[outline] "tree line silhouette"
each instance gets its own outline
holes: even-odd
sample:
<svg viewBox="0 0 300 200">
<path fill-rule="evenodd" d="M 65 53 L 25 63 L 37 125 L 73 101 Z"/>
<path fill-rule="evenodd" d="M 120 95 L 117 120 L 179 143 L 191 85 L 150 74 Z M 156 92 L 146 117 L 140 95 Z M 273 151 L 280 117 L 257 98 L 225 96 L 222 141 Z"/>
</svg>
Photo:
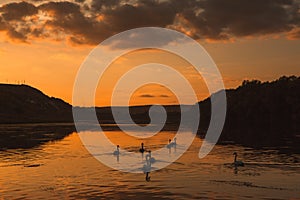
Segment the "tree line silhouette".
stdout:
<svg viewBox="0 0 300 200">
<path fill-rule="evenodd" d="M 258 80 L 247 80 L 243 81 L 242 85 L 235 89 L 226 90 L 227 102 L 227 115 L 223 131 L 219 140 L 219 143 L 224 143 L 228 141 L 254 147 L 273 146 L 280 146 L 297 147 L 300 143 L 300 100 L 300 77 L 292 76 L 284 76 L 272 82 L 262 82 Z M 202 119 L 200 122 L 199 134 L 205 135 L 210 117 L 210 98 L 198 103 L 200 107 Z M 300 148 L 297 148 L 300 154 Z"/>
</svg>

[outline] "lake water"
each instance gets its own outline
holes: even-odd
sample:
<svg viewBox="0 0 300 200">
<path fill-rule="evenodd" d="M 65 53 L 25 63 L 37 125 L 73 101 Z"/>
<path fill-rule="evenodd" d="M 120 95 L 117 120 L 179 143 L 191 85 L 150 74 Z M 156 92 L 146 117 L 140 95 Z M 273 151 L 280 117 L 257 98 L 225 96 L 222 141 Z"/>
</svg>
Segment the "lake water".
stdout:
<svg viewBox="0 0 300 200">
<path fill-rule="evenodd" d="M 134 199 L 266 199 L 300 199 L 300 155 L 286 152 L 282 153 L 271 149 L 259 150 L 233 145 L 221 146 L 217 145 L 209 155 L 202 159 L 198 158 L 199 149 L 202 143 L 202 139 L 196 137 L 190 148 L 175 162 L 165 168 L 150 173 L 151 181 L 146 182 L 144 173 L 125 173 L 109 168 L 100 162 L 85 149 L 77 133 L 73 132 L 61 139 L 42 143 L 31 148 L 13 148 L 0 151 L 0 199 Z M 146 147 L 154 151 L 164 146 L 169 138 L 174 138 L 174 132 L 169 131 L 163 132 L 149 139 L 133 139 L 119 131 L 105 131 L 106 136 L 114 143 L 119 144 L 123 149 L 134 152 L 139 149 L 140 142 L 144 142 Z M 231 164 L 233 160 L 233 152 L 238 152 L 238 159 L 245 161 L 245 166 L 235 169 Z M 123 161 L 121 153 L 119 162 Z M 181 140 L 177 142 L 179 149 Z M 161 159 L 156 157 L 158 163 Z"/>
</svg>

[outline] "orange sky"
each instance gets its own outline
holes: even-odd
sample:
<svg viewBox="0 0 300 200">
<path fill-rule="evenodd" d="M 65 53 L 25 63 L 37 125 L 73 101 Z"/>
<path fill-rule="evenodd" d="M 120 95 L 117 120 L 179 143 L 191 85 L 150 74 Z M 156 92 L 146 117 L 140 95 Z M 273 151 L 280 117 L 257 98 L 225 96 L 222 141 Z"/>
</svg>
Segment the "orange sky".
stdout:
<svg viewBox="0 0 300 200">
<path fill-rule="evenodd" d="M 51 37 L 38 37 L 28 36 L 28 41 L 20 41 L 20 39 L 12 38 L 9 33 L 5 28 L 1 29 L 1 20 L 0 23 L 0 83 L 25 83 L 41 90 L 48 95 L 57 97 L 71 103 L 73 83 L 78 69 L 89 53 L 96 45 L 87 43 L 83 44 L 78 44 L 70 43 L 70 34 L 74 34 L 64 30 L 60 30 L 59 39 L 53 27 L 50 30 Z M 297 38 L 286 37 L 283 31 L 264 35 L 251 34 L 243 37 L 236 36 L 229 40 L 215 40 L 202 38 L 196 39 L 208 52 L 214 60 L 222 74 L 225 85 L 228 88 L 236 87 L 241 84 L 243 79 L 249 79 L 272 80 L 284 75 L 300 75 L 300 40 Z M 179 69 L 187 78 L 193 86 L 199 100 L 208 97 L 206 88 L 199 75 L 185 62 L 179 58 L 173 55 L 156 51 L 139 51 L 121 58 L 111 66 L 109 73 L 99 84 L 96 97 L 96 105 L 103 106 L 109 105 L 110 99 L 110 95 L 113 85 L 120 75 L 135 65 L 152 62 L 156 62 L 168 65 Z M 130 103 L 133 105 L 150 104 L 154 103 L 171 104 L 177 103 L 173 94 L 165 88 L 157 86 L 148 86 L 139 89 L 132 97 Z M 5 12 L 0 9 L 0 15 L 5 20 Z M 171 28 L 177 27 L 177 31 L 179 25 L 174 22 L 173 26 L 167 25 Z M 4 1 L 1 6 L 11 3 L 13 1 Z M 103 15 L 100 20 L 111 19 Z M 13 23 L 6 18 L 6 23 Z M 30 27 L 34 25 L 28 23 L 26 26 Z M 16 22 L 18 16 L 13 16 L 15 21 Z M 79 35 L 84 33 L 77 33 L 74 27 L 74 32 Z M 84 32 L 85 36 L 93 37 Z M 25 18 L 21 16 L 23 24 Z M 186 103 L 194 103 L 187 100 Z M 197 31 L 196 27 L 193 31 Z"/>
</svg>

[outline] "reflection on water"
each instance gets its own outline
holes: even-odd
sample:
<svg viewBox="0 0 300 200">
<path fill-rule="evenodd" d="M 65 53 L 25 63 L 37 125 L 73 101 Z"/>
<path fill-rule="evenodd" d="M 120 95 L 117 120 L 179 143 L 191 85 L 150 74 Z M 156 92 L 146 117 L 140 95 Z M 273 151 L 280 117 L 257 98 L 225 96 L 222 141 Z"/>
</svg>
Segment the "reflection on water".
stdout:
<svg viewBox="0 0 300 200">
<path fill-rule="evenodd" d="M 22 148 L 24 149 L 29 148 L 33 148 L 50 141 L 54 141 L 63 139 L 66 136 L 75 131 L 74 125 L 65 123 L 66 124 L 45 124 L 39 123 L 41 124 L 22 124 L 0 125 L 0 150 L 15 149 Z"/>
<path fill-rule="evenodd" d="M 300 159 L 299 155 L 290 153 L 280 154 L 275 150 L 255 150 L 234 145 L 216 146 L 210 154 L 202 160 L 198 159 L 198 153 L 202 140 L 198 138 L 194 140 L 193 144 L 184 155 L 172 164 L 165 168 L 148 174 L 134 174 L 120 172 L 109 168 L 99 162 L 87 152 L 80 140 L 78 134 L 74 132 L 58 140 L 43 143 L 33 148 L 13 148 L 0 151 L 0 199 L 103 199 L 214 199 L 300 199 Z M 169 139 L 174 139 L 174 132 L 163 132 L 149 139 L 129 139 L 118 131 L 109 131 L 105 133 L 113 143 L 129 151 L 139 152 L 141 143 L 145 143 L 145 149 L 153 151 L 166 145 Z M 232 152 L 238 152 L 239 159 L 245 161 L 245 166 L 235 168 L 232 164 L 234 158 Z M 116 158 L 116 162 L 122 162 L 122 154 L 115 156 L 112 152 L 116 150 L 111 148 L 111 156 Z M 141 160 L 145 162 L 148 151 L 141 155 Z M 175 148 L 166 148 L 166 152 L 175 153 Z M 161 158 L 155 155 L 155 159 L 158 163 Z M 181 142 L 177 141 L 177 149 Z M 144 181 L 149 177 L 150 182 Z"/>
</svg>

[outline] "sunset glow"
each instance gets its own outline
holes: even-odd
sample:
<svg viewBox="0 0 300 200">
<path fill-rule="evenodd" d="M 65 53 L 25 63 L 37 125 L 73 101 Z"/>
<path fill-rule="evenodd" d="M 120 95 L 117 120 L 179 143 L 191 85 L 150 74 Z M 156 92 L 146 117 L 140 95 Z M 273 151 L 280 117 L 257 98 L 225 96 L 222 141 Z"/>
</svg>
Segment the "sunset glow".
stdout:
<svg viewBox="0 0 300 200">
<path fill-rule="evenodd" d="M 95 2 L 90 3 L 62 2 L 55 3 L 50 1 L 38 2 L 39 3 L 25 2 L 13 3 L 9 1 L 3 1 L 0 10 L 0 82 L 18 84 L 24 83 L 38 88 L 50 96 L 59 97 L 71 104 L 72 89 L 78 69 L 91 50 L 102 41 L 112 35 L 124 30 L 141 26 L 161 26 L 181 31 L 194 38 L 207 50 L 216 63 L 223 77 L 225 86 L 229 88 L 237 87 L 245 79 L 272 80 L 282 75 L 300 75 L 299 66 L 300 62 L 298 56 L 300 51 L 299 28 L 292 23 L 284 25 L 277 24 L 277 26 L 289 26 L 290 28 L 274 30 L 266 26 L 263 32 L 258 26 L 247 32 L 239 32 L 238 27 L 232 27 L 228 21 L 228 31 L 219 32 L 217 36 L 204 29 L 208 28 L 199 24 L 181 11 L 173 14 L 166 9 L 166 19 L 158 20 L 155 12 L 159 7 L 164 8 L 176 1 L 159 2 L 154 0 L 153 5 L 144 3 L 135 3 L 126 5 L 121 1 L 115 4 L 99 5 Z M 111 66 L 110 74 L 99 83 L 96 100 L 96 104 L 100 106 L 110 105 L 111 90 L 118 77 L 127 70 L 134 66 L 151 62 L 155 62 L 171 66 L 181 70 L 192 84 L 199 100 L 208 97 L 206 88 L 199 75 L 195 74 L 189 64 L 177 57 L 166 53 L 151 51 L 142 51 L 133 53 L 121 58 Z M 147 87 L 138 89 L 130 101 L 131 105 L 149 104 L 153 103 L 172 104 L 176 103 L 176 99 L 164 89 L 157 86 Z M 122 20 L 123 15 L 129 17 L 134 17 L 132 13 L 125 11 L 130 8 L 145 9 L 144 13 L 136 14 L 144 19 L 142 24 L 128 24 Z M 290 13 L 295 5 L 284 6 L 285 12 Z M 210 9 L 220 9 L 213 2 Z M 203 17 L 212 11 L 203 12 Z M 156 10 L 152 10 L 152 6 L 156 6 Z M 221 12 L 226 15 L 226 9 Z M 210 29 L 215 28 L 212 23 Z M 173 21 L 168 18 L 173 16 Z M 250 21 L 254 19 L 245 19 Z M 15 11 L 20 14 L 13 13 Z"/>
</svg>

